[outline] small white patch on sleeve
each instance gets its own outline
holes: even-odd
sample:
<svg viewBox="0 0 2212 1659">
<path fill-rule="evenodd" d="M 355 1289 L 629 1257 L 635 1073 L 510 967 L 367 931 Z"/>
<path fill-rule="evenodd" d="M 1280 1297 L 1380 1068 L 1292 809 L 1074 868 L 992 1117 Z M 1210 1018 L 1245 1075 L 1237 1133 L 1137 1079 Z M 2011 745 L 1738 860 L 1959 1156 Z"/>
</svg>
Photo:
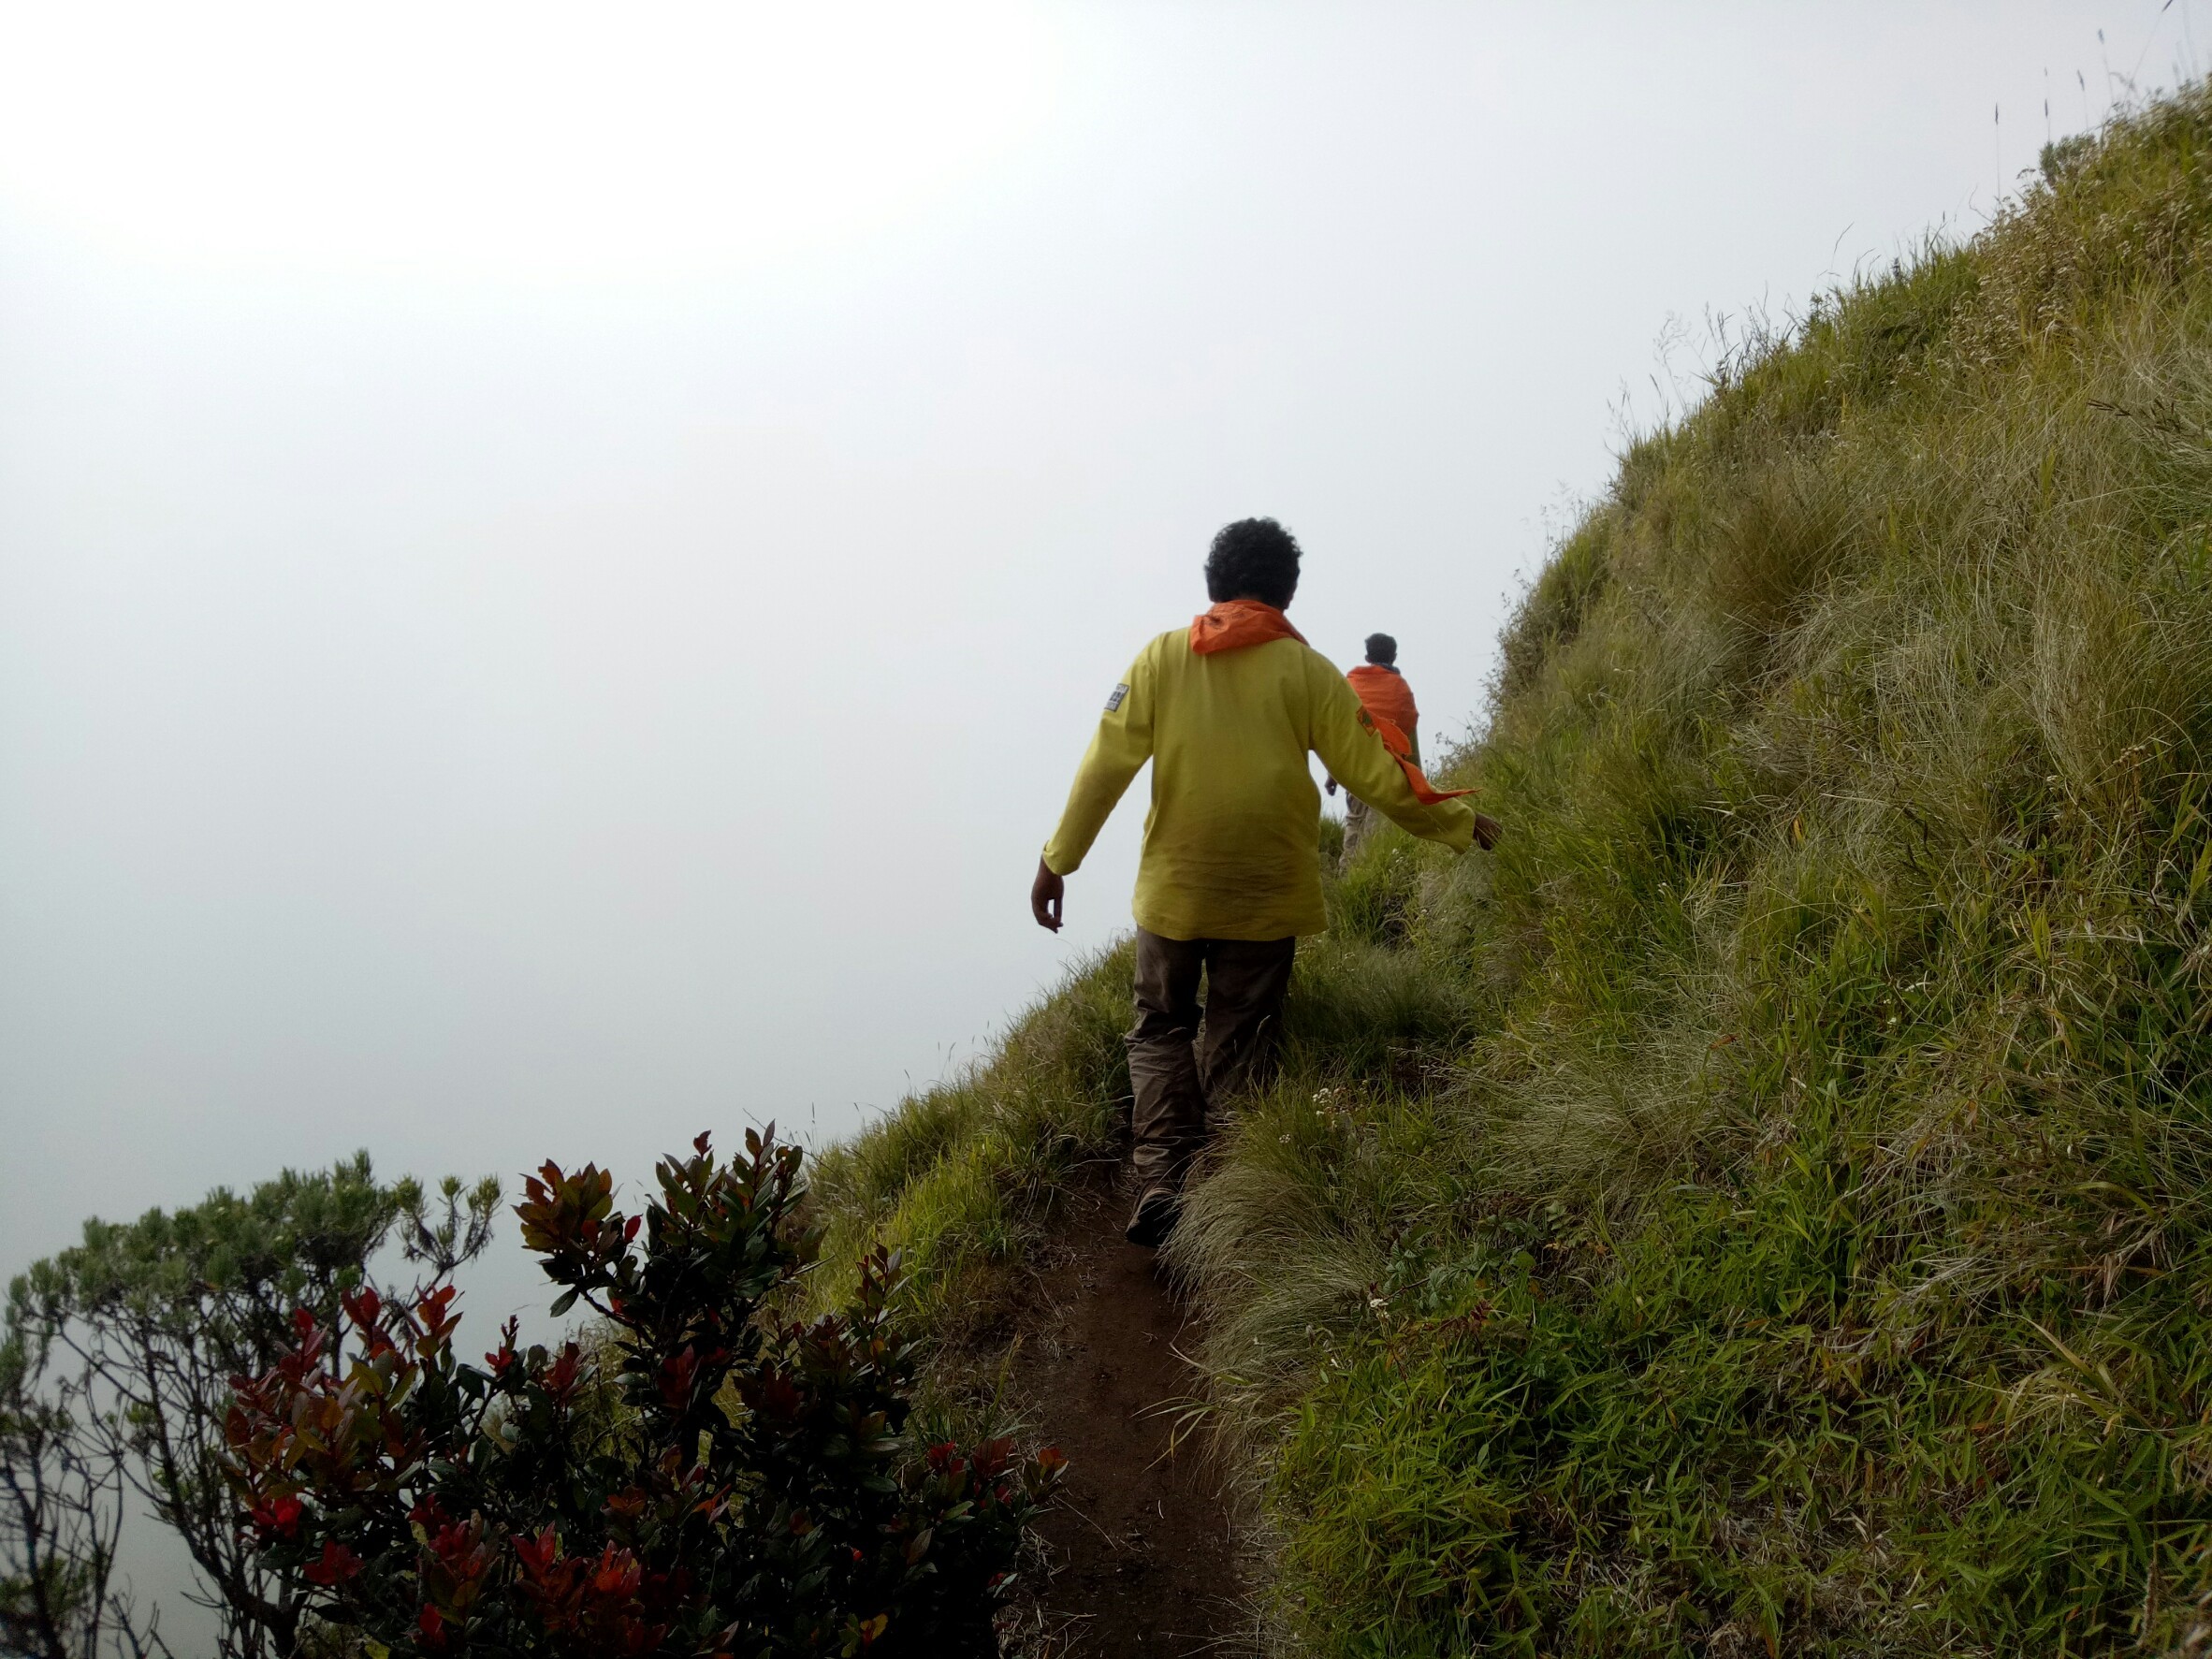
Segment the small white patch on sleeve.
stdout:
<svg viewBox="0 0 2212 1659">
<path fill-rule="evenodd" d="M 1128 684 L 1123 683 L 1115 686 L 1105 704 L 1105 712 L 1113 713 L 1121 706 L 1129 690 Z"/>
</svg>

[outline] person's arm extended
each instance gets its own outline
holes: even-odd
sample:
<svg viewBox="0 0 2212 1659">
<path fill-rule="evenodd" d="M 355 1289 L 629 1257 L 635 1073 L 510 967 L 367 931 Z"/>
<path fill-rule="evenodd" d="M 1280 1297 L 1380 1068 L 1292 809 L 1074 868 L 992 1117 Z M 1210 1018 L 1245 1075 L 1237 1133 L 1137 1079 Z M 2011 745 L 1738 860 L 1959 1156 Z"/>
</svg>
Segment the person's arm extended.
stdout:
<svg viewBox="0 0 2212 1659">
<path fill-rule="evenodd" d="M 1377 735 L 1361 721 L 1361 706 L 1355 691 L 1319 658 L 1313 675 L 1312 744 L 1330 772 L 1351 794 L 1380 811 L 1412 834 L 1463 852 L 1475 842 L 1489 848 L 1497 838 L 1498 826 L 1461 797 L 1425 806 L 1415 795 L 1404 771 Z"/>
<path fill-rule="evenodd" d="M 1033 914 L 1040 924 L 1056 931 L 1060 924 L 1065 877 L 1077 870 L 1111 812 L 1152 752 L 1153 688 L 1148 657 L 1142 654 L 1111 695 L 1073 782 L 1060 822 L 1043 850 L 1032 891 Z"/>
</svg>

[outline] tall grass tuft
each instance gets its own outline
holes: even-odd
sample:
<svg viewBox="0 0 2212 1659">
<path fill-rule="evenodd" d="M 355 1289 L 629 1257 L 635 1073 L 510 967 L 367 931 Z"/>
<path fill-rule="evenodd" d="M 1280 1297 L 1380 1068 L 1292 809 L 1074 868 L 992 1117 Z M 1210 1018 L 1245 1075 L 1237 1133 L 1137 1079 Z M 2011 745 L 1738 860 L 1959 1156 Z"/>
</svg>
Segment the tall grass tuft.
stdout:
<svg viewBox="0 0 2212 1659">
<path fill-rule="evenodd" d="M 827 1306 L 845 1291 L 862 1259 L 880 1241 L 903 1253 L 908 1270 L 904 1291 L 918 1330 L 955 1351 L 996 1317 L 1007 1270 L 1019 1264 L 1055 1220 L 1057 1201 L 1084 1166 L 1112 1155 L 1128 1090 L 1123 1041 L 1132 957 L 1126 945 L 1076 966 L 1059 989 L 1019 1018 L 987 1060 L 911 1098 L 851 1141 L 825 1148 L 813 1163 L 810 1198 L 825 1233 L 813 1295 Z"/>
</svg>

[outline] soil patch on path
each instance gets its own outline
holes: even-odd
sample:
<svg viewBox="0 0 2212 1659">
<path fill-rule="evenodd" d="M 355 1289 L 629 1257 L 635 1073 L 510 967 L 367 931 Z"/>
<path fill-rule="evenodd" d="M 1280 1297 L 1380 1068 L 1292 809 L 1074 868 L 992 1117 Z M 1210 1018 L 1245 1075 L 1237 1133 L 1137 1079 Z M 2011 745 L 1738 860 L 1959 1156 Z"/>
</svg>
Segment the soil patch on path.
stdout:
<svg viewBox="0 0 2212 1659">
<path fill-rule="evenodd" d="M 1197 1377 L 1186 1359 L 1199 1336 L 1153 1255 L 1123 1241 L 1124 1203 L 1111 1190 L 1092 1190 L 1076 1199 L 1036 1282 L 1012 1378 L 1033 1432 L 1071 1460 L 1063 1496 L 1041 1527 L 1058 1569 L 1041 1595 L 1037 1652 L 1053 1659 L 1175 1659 L 1243 1651 L 1236 1637 L 1245 1626 L 1237 1528 L 1200 1435 L 1175 1445 L 1175 1404 L 1196 1392 Z"/>
</svg>

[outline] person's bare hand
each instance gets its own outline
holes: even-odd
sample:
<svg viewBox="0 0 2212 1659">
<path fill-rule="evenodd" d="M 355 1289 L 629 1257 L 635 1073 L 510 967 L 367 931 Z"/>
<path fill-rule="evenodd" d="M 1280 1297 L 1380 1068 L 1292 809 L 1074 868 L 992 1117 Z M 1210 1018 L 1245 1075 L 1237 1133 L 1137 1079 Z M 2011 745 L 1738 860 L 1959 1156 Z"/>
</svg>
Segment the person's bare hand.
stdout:
<svg viewBox="0 0 2212 1659">
<path fill-rule="evenodd" d="M 1062 926 L 1065 886 L 1064 878 L 1051 870 L 1048 865 L 1041 858 L 1031 892 L 1032 914 L 1039 924 L 1056 933 Z"/>
<path fill-rule="evenodd" d="M 1474 839 L 1484 851 L 1492 850 L 1503 832 L 1497 822 L 1477 811 L 1474 816 Z"/>
</svg>

